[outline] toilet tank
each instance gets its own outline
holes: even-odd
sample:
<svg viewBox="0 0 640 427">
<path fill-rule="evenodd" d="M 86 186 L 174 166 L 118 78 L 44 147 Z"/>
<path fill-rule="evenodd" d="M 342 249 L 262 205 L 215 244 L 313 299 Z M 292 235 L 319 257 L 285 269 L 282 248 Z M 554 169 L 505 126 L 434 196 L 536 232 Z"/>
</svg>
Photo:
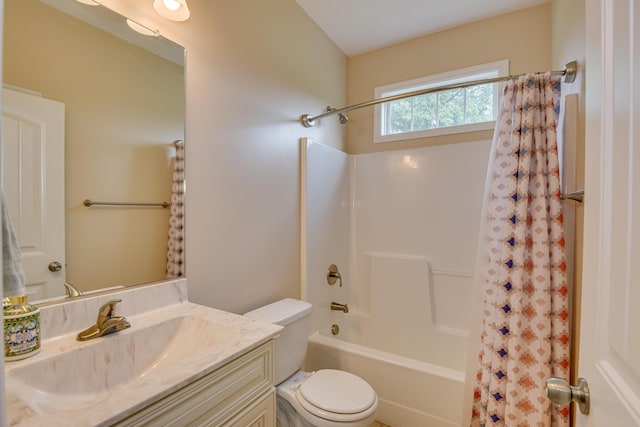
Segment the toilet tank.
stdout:
<svg viewBox="0 0 640 427">
<path fill-rule="evenodd" d="M 245 313 L 246 317 L 276 324 L 284 327 L 274 344 L 275 384 L 279 384 L 297 371 L 305 359 L 308 339 L 308 323 L 312 305 L 304 301 L 289 298 L 278 301 Z"/>
</svg>

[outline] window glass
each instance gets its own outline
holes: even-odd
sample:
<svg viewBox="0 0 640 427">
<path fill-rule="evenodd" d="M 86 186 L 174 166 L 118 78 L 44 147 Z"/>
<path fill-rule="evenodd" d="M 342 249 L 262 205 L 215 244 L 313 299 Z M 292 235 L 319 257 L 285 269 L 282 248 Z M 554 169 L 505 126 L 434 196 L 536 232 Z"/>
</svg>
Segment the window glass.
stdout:
<svg viewBox="0 0 640 427">
<path fill-rule="evenodd" d="M 382 142 L 488 129 L 493 127 L 497 108 L 499 83 L 489 83 L 428 93 L 387 102 L 376 106 L 375 119 L 375 142 Z M 376 99 L 455 84 L 504 76 L 508 75 L 508 61 L 504 60 L 417 79 L 376 88 Z"/>
</svg>

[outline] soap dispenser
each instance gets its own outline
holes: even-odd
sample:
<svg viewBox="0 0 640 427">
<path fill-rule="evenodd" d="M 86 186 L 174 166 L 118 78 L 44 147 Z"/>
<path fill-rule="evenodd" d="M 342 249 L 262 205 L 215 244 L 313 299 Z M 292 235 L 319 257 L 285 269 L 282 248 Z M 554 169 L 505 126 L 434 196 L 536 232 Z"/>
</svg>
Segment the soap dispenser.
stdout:
<svg viewBox="0 0 640 427">
<path fill-rule="evenodd" d="M 40 309 L 28 303 L 26 296 L 12 296 L 3 299 L 4 341 L 4 351 L 5 361 L 20 360 L 37 354 L 40 350 Z"/>
</svg>

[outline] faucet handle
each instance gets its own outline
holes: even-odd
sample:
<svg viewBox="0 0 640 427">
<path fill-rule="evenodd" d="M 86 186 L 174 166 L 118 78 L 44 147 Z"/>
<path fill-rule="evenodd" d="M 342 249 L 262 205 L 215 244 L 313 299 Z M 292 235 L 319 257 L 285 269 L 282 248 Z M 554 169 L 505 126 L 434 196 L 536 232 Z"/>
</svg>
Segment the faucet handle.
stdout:
<svg viewBox="0 0 640 427">
<path fill-rule="evenodd" d="M 339 286 L 342 287 L 342 278 L 337 266 L 335 264 L 331 264 L 328 269 L 326 277 L 328 285 L 334 285 L 338 280 L 339 282 Z"/>
<path fill-rule="evenodd" d="M 121 299 L 115 299 L 109 301 L 101 306 L 99 310 L 98 317 L 99 318 L 110 318 L 114 316 L 115 314 L 115 307 L 118 303 L 122 301 Z"/>
</svg>

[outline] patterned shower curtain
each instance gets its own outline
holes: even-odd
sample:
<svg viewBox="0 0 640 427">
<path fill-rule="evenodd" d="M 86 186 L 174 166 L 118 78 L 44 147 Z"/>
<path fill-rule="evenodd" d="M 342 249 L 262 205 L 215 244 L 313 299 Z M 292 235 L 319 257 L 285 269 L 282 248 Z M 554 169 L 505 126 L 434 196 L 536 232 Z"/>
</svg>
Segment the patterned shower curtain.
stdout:
<svg viewBox="0 0 640 427">
<path fill-rule="evenodd" d="M 170 213 L 168 240 L 168 247 L 166 273 L 166 278 L 184 277 L 184 191 L 185 187 L 184 174 L 184 141 L 175 141 L 176 153 L 174 160 L 174 164 Z"/>
<path fill-rule="evenodd" d="M 569 426 L 569 409 L 551 404 L 545 394 L 545 381 L 550 375 L 569 379 L 569 334 L 568 293 L 556 127 L 559 113 L 560 79 L 548 73 L 521 76 L 508 82 L 501 99 L 488 173 L 480 244 L 479 263 L 476 282 L 482 294 L 482 321 L 471 420 L 471 426 Z"/>
</svg>

